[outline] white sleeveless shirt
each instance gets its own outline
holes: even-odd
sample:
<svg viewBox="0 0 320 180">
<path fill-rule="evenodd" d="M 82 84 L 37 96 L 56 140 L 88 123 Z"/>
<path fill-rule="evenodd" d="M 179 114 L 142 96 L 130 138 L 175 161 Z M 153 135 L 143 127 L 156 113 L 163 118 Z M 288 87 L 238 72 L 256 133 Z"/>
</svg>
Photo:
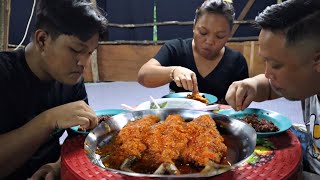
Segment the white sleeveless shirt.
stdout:
<svg viewBox="0 0 320 180">
<path fill-rule="evenodd" d="M 310 166 L 311 170 L 318 174 L 320 174 L 320 105 L 319 100 L 317 95 L 314 95 L 302 101 L 302 105 L 304 120 L 307 129 L 307 133 L 308 133 L 310 138 L 307 145 L 306 157 Z"/>
</svg>

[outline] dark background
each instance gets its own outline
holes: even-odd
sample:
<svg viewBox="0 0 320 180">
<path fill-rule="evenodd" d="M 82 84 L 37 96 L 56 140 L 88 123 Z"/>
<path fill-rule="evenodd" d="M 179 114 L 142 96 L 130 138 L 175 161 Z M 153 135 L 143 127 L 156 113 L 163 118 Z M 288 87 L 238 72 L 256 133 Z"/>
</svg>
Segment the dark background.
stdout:
<svg viewBox="0 0 320 180">
<path fill-rule="evenodd" d="M 154 1 L 156 1 L 157 9 L 157 22 L 168 21 L 193 21 L 196 9 L 203 3 L 203 0 L 97 0 L 98 6 L 106 12 L 107 19 L 110 23 L 125 24 L 130 24 L 153 23 L 153 17 Z M 11 11 L 9 31 L 9 44 L 19 44 L 23 37 L 32 8 L 33 0 L 11 0 Z M 120 40 L 153 40 L 153 27 L 125 28 L 109 27 L 108 35 L 105 39 L 109 41 Z M 157 30 L 158 36 L 158 40 L 166 40 L 180 37 L 181 38 L 185 38 L 192 37 L 192 25 L 167 25 L 165 26 L 158 26 Z M 255 16 L 269 5 L 276 3 L 276 0 L 256 0 L 244 20 L 253 20 Z M 258 36 L 259 30 L 249 25 L 241 25 L 233 37 L 239 37 Z M 233 0 L 233 3 L 237 18 L 246 4 L 248 0 Z M 32 29 L 33 22 L 31 22 L 27 37 L 23 44 L 27 44 L 29 42 L 30 32 Z"/>
</svg>

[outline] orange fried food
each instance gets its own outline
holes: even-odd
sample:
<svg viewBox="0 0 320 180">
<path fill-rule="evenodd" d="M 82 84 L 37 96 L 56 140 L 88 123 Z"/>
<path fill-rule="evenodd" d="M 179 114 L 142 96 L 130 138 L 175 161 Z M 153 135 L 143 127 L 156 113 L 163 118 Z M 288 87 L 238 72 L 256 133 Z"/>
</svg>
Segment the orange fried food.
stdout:
<svg viewBox="0 0 320 180">
<path fill-rule="evenodd" d="M 106 163 L 105 166 L 108 167 L 112 164 L 116 166 L 120 166 L 123 161 L 127 158 L 132 156 L 140 158 L 147 147 L 143 141 L 145 139 L 150 126 L 160 121 L 160 117 L 153 115 L 148 115 L 140 119 L 133 122 L 129 122 L 119 133 L 116 138 L 114 143 L 101 148 L 97 154 L 110 154 L 109 163 Z"/>
<path fill-rule="evenodd" d="M 187 146 L 188 140 L 187 124 L 185 123 L 183 118 L 180 115 L 176 114 L 174 115 L 169 115 L 165 121 L 153 125 L 148 133 L 148 137 L 145 141 L 148 148 L 142 160 L 144 161 L 153 162 L 152 166 L 158 167 L 162 163 L 166 162 L 175 164 L 174 163 L 180 156 L 180 152 Z"/>
<path fill-rule="evenodd" d="M 209 100 L 203 96 L 202 96 L 198 93 L 191 93 L 193 94 L 189 94 L 188 93 L 187 98 L 195 100 L 197 100 L 206 104 L 209 104 Z"/>
<path fill-rule="evenodd" d="M 189 163 L 194 162 L 200 166 L 204 166 L 211 160 L 219 164 L 224 156 L 225 157 L 227 153 L 227 147 L 224 143 L 224 140 L 217 129 L 215 121 L 208 115 L 202 115 L 187 124 L 190 141 L 188 142 L 188 146 L 183 150 L 182 154 L 182 158 L 185 162 Z"/>
<path fill-rule="evenodd" d="M 121 165 L 127 158 L 134 157 L 137 159 L 133 168 L 137 169 L 137 164 L 144 167 L 139 169 L 149 169 L 148 172 L 152 172 L 164 163 L 174 164 L 182 162 L 186 164 L 193 164 L 197 166 L 205 166 L 210 160 L 219 163 L 226 156 L 227 150 L 224 140 L 217 129 L 215 121 L 208 115 L 203 115 L 196 118 L 190 122 L 186 122 L 182 116 L 178 114 L 168 115 L 165 121 L 159 122 L 159 117 L 151 115 L 146 116 L 141 119 L 129 123 L 121 130 L 113 142 L 102 148 L 100 150 L 99 154 L 103 155 L 107 154 L 111 156 L 104 161 L 105 167 L 110 167 L 115 169 L 119 169 Z"/>
</svg>

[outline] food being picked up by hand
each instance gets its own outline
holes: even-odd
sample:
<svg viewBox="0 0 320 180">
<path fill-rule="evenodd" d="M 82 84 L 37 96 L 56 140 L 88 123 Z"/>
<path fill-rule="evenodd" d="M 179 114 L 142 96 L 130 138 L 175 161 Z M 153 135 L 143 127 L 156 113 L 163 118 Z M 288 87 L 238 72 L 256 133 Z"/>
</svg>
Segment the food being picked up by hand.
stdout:
<svg viewBox="0 0 320 180">
<path fill-rule="evenodd" d="M 257 132 L 274 132 L 279 131 L 279 128 L 276 126 L 270 121 L 268 121 L 264 119 L 258 119 L 258 116 L 255 114 L 251 114 L 253 115 L 248 115 L 242 119 L 240 119 L 252 126 L 256 131 Z"/>
<path fill-rule="evenodd" d="M 98 123 L 100 123 L 100 122 L 108 120 L 108 119 L 113 116 L 108 115 L 100 115 L 102 116 L 98 116 Z M 79 126 L 78 131 L 86 131 L 86 129 L 82 128 L 84 127 Z"/>
<path fill-rule="evenodd" d="M 193 94 L 189 94 L 188 93 L 187 98 L 195 100 L 202 102 L 206 104 L 209 104 L 209 100 L 206 98 L 205 97 L 203 94 L 202 96 L 198 93 L 191 93 Z"/>
</svg>

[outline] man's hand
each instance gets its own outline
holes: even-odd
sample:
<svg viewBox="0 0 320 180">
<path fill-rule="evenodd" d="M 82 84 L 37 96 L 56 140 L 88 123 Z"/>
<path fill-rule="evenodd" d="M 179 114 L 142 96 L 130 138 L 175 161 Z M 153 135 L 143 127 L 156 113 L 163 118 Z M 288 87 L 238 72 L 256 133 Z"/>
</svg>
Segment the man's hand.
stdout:
<svg viewBox="0 0 320 180">
<path fill-rule="evenodd" d="M 255 98 L 257 94 L 257 85 L 256 80 L 252 78 L 250 78 L 243 80 L 234 82 L 230 85 L 225 97 L 226 100 L 230 106 L 234 109 L 238 111 L 247 108 L 250 104 Z"/>
<path fill-rule="evenodd" d="M 77 101 L 75 102 L 74 102 L 55 107 L 44 112 L 37 116 L 36 118 L 43 119 L 45 119 L 47 123 L 48 122 L 51 129 L 62 128 L 60 129 L 65 129 L 78 125 L 85 129 L 91 129 L 98 125 L 98 119 L 94 111 L 83 101 Z"/>
<path fill-rule="evenodd" d="M 43 180 L 41 179 L 50 180 L 56 180 L 60 179 L 60 160 L 54 163 L 49 163 L 44 165 L 37 170 L 32 176 L 29 180 Z"/>
</svg>

